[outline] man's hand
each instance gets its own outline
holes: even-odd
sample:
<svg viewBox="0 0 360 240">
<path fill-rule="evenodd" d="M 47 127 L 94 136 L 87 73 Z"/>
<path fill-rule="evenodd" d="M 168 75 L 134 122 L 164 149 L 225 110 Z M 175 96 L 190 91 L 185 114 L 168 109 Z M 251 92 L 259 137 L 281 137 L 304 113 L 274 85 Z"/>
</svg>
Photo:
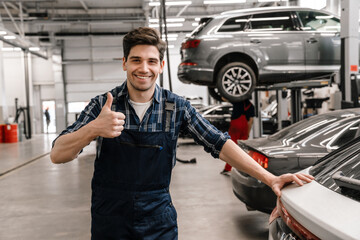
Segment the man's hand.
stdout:
<svg viewBox="0 0 360 240">
<path fill-rule="evenodd" d="M 111 110 L 112 103 L 113 101 L 113 97 L 112 95 L 109 91 L 107 94 L 107 100 L 100 113 L 98 117 L 93 121 L 88 124 L 91 124 L 96 136 L 99 136 L 107 138 L 114 138 L 120 135 L 122 131 L 124 128 L 123 126 L 125 122 L 125 116 L 123 113 L 119 112 L 115 112 Z"/>
<path fill-rule="evenodd" d="M 298 173 L 294 174 L 285 174 L 278 176 L 277 175 L 271 183 L 271 187 L 272 189 L 279 198 L 281 195 L 281 189 L 285 186 L 293 182 L 294 182 L 301 186 L 305 183 L 303 182 L 307 183 L 311 182 L 314 178 L 313 176 L 306 174 L 300 173 Z"/>
</svg>

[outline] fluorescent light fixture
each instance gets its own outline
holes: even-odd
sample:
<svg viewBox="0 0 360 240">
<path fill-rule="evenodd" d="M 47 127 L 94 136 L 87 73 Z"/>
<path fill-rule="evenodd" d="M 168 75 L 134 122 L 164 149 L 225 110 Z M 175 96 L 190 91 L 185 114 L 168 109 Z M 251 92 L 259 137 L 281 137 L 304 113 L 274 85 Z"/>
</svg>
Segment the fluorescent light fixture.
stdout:
<svg viewBox="0 0 360 240">
<path fill-rule="evenodd" d="M 14 36 L 4 36 L 4 39 L 11 40 L 16 39 L 16 37 Z"/>
<path fill-rule="evenodd" d="M 165 2 L 165 5 L 168 6 L 181 6 L 188 5 L 192 4 L 192 1 L 174 1 L 170 2 Z M 161 5 L 160 2 L 149 2 L 149 6 L 159 6 Z"/>
<path fill-rule="evenodd" d="M 184 22 L 185 20 L 185 18 L 167 18 L 166 21 L 166 22 L 170 23 L 168 22 Z M 148 22 L 153 23 L 158 23 L 159 21 L 159 19 L 153 18 L 148 20 L 150 21 Z"/>
<path fill-rule="evenodd" d="M 244 3 L 247 1 L 245 0 L 204 0 L 203 3 L 204 4 L 229 4 Z"/>
<path fill-rule="evenodd" d="M 29 50 L 32 51 L 40 51 L 40 48 L 38 47 L 30 47 Z"/>
<path fill-rule="evenodd" d="M 0 31 L 0 35 L 6 35 L 8 33 L 5 31 Z"/>
<path fill-rule="evenodd" d="M 177 38 L 178 36 L 178 34 L 167 34 L 167 37 L 170 38 Z M 165 35 L 165 34 L 163 34 L 162 36 L 164 39 Z"/>
<path fill-rule="evenodd" d="M 192 23 L 192 26 L 196 26 L 200 25 L 196 22 L 197 23 Z"/>
<path fill-rule="evenodd" d="M 200 17 L 196 17 L 195 20 L 196 21 L 198 22 L 202 19 Z"/>
<path fill-rule="evenodd" d="M 150 1 L 149 6 L 160 6 L 160 2 L 151 2 Z"/>
<path fill-rule="evenodd" d="M 166 21 L 169 22 L 184 22 L 185 20 L 185 18 L 167 18 Z"/>
<path fill-rule="evenodd" d="M 247 22 L 250 20 L 248 19 L 236 19 L 235 22 Z"/>
<path fill-rule="evenodd" d="M 168 41 L 176 41 L 177 39 L 178 38 L 171 37 L 173 38 L 169 37 L 168 36 Z M 161 38 L 165 41 L 167 39 L 164 37 Z"/>
<path fill-rule="evenodd" d="M 16 48 L 15 46 L 14 51 L 21 51 L 21 48 L 17 47 Z"/>
<path fill-rule="evenodd" d="M 279 0 L 258 0 L 258 2 L 277 2 L 281 0 Z"/>
<path fill-rule="evenodd" d="M 1 51 L 6 52 L 14 51 L 14 48 L 10 47 L 5 47 L 1 49 Z"/>
<path fill-rule="evenodd" d="M 183 25 L 183 23 L 171 23 L 167 24 L 167 27 L 182 27 Z M 149 27 L 156 28 L 160 27 L 159 26 L 159 24 L 149 24 Z M 165 27 L 165 24 L 161 25 L 164 27 Z"/>
</svg>

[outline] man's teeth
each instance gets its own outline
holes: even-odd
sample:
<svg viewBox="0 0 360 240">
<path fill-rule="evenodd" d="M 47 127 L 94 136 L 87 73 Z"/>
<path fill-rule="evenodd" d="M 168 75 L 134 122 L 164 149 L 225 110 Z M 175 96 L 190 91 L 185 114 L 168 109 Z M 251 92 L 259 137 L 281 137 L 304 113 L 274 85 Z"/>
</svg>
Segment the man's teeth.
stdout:
<svg viewBox="0 0 360 240">
<path fill-rule="evenodd" d="M 146 79 L 150 77 L 147 76 L 136 76 L 141 79 Z"/>
</svg>

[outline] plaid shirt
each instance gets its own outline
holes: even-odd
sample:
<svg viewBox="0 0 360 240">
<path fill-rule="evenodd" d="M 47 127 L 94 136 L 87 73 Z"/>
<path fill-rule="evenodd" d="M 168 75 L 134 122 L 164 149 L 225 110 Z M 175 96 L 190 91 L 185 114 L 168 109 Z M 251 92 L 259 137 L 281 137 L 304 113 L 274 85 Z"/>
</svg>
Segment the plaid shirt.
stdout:
<svg viewBox="0 0 360 240">
<path fill-rule="evenodd" d="M 225 142 L 230 138 L 227 133 L 223 133 L 218 130 L 199 114 L 195 110 L 188 101 L 167 90 L 163 89 L 156 85 L 153 101 L 151 105 L 147 110 L 141 122 L 140 121 L 129 101 L 128 89 L 127 89 L 126 80 L 123 84 L 111 90 L 112 95 L 117 98 L 116 111 L 121 112 L 126 116 L 125 121 L 124 128 L 141 132 L 158 132 L 164 130 L 163 121 L 165 112 L 164 107 L 166 101 L 175 102 L 175 109 L 171 117 L 170 130 L 174 139 L 178 138 L 180 130 L 187 131 L 191 134 L 195 141 L 203 146 L 206 152 L 210 152 L 214 158 L 218 158 L 221 150 Z M 76 131 L 88 123 L 96 119 L 106 101 L 107 98 L 106 93 L 93 98 L 81 113 L 78 120 L 61 133 L 59 136 Z M 174 152 L 176 152 L 176 143 L 174 147 Z M 175 160 L 175 155 L 172 159 Z"/>
</svg>

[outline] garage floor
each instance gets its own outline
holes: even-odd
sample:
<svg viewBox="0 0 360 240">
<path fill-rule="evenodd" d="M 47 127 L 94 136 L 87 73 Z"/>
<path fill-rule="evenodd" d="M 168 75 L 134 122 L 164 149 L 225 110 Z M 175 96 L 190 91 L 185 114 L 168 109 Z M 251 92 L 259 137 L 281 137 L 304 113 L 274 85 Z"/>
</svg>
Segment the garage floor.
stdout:
<svg viewBox="0 0 360 240">
<path fill-rule="evenodd" d="M 90 181 L 92 176 L 95 148 L 92 142 L 77 159 L 67 164 L 55 165 L 51 163 L 48 153 L 51 147 L 50 142 L 56 136 L 50 135 L 38 135 L 24 142 L 13 144 L 0 144 L 0 240 L 31 239 L 43 240 L 56 239 L 68 240 L 73 239 L 90 239 Z M 232 194 L 231 178 L 219 174 L 223 166 L 223 162 L 212 158 L 210 154 L 205 153 L 200 146 L 188 143 L 193 141 L 185 140 L 180 140 L 181 144 L 178 150 L 178 157 L 184 159 L 197 158 L 197 164 L 185 164 L 178 162 L 173 173 L 171 191 L 174 204 L 178 212 L 179 240 L 195 240 L 204 239 L 208 240 L 261 239 L 267 239 L 268 231 L 267 227 L 268 215 L 257 212 L 248 212 L 243 204 Z"/>
</svg>

